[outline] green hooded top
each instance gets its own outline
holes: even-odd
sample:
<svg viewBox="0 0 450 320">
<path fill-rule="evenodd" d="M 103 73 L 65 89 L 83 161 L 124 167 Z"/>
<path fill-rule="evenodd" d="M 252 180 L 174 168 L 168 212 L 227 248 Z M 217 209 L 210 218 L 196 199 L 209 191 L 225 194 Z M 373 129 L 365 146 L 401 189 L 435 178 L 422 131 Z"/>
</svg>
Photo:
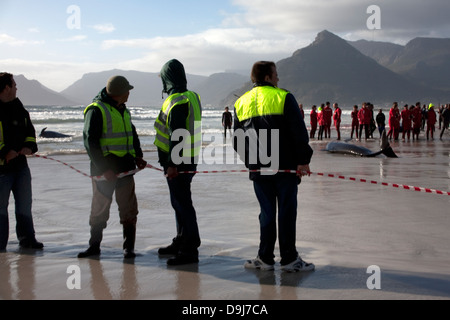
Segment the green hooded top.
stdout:
<svg viewBox="0 0 450 320">
<path fill-rule="evenodd" d="M 166 93 L 170 95 L 177 93 L 182 93 L 187 91 L 187 80 L 185 70 L 183 65 L 177 60 L 173 59 L 166 63 L 163 67 L 161 71 L 161 77 L 163 84 L 163 93 Z"/>
<path fill-rule="evenodd" d="M 183 93 L 187 91 L 187 80 L 184 67 L 181 62 L 175 59 L 172 59 L 163 66 L 160 74 L 163 85 L 163 93 L 167 93 L 169 96 L 178 93 Z M 186 125 L 186 120 L 189 115 L 189 104 L 182 104 L 173 108 L 168 120 L 169 128 L 170 132 L 174 132 L 178 129 L 185 129 Z M 158 149 L 159 161 L 166 171 L 168 167 L 177 167 L 181 171 L 188 171 L 195 170 L 197 166 L 193 165 L 183 164 L 178 166 L 173 163 L 171 157 L 171 152 L 180 141 L 170 141 L 170 153 L 165 153 Z"/>
</svg>

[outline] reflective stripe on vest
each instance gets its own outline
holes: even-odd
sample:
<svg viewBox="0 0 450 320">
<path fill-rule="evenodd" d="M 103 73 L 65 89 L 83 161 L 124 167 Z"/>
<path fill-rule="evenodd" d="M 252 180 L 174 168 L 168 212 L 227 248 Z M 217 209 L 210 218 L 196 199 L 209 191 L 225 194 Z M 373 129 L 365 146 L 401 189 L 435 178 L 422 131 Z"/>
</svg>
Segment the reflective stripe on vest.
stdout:
<svg viewBox="0 0 450 320">
<path fill-rule="evenodd" d="M 100 101 L 97 101 L 86 108 L 85 113 L 94 106 L 101 110 L 103 117 L 103 131 L 100 143 L 104 156 L 112 154 L 122 158 L 128 153 L 135 157 L 136 155 L 134 148 L 133 133 L 131 120 L 131 116 L 127 108 L 122 116 L 120 111 Z"/>
<path fill-rule="evenodd" d="M 190 135 L 190 143 L 184 144 L 183 151 L 183 157 L 197 157 L 200 153 L 202 140 L 201 131 L 201 122 L 202 110 L 200 98 L 195 92 L 187 91 L 187 92 L 176 94 L 169 96 L 163 105 L 162 109 L 155 123 L 156 134 L 155 145 L 161 150 L 167 153 L 170 151 L 170 131 L 168 122 L 170 113 L 175 106 L 188 103 L 189 105 L 189 115 L 186 121 L 186 129 Z"/>
<path fill-rule="evenodd" d="M 285 90 L 269 86 L 260 86 L 254 88 L 245 94 L 236 102 L 235 106 L 237 118 L 241 122 L 256 117 L 271 115 L 284 115 L 284 108 L 286 97 L 289 92 L 285 91 Z"/>
</svg>

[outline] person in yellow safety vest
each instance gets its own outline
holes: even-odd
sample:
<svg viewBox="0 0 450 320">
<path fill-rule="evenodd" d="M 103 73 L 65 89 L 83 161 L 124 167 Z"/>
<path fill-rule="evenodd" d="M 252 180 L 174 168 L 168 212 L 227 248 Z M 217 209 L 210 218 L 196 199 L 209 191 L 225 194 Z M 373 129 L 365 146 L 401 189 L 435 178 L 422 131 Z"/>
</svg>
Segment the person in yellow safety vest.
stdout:
<svg viewBox="0 0 450 320">
<path fill-rule="evenodd" d="M 296 250 L 296 229 L 298 186 L 301 181 L 301 177 L 310 174 L 310 163 L 313 151 L 309 144 L 309 136 L 297 102 L 292 94 L 277 87 L 279 79 L 275 62 L 260 61 L 254 64 L 251 77 L 255 87 L 235 102 L 235 121 L 234 128 L 235 132 L 234 147 L 249 169 L 251 169 L 250 178 L 253 182 L 255 193 L 260 205 L 260 245 L 257 258 L 247 261 L 244 266 L 251 269 L 268 270 L 274 270 L 275 260 L 274 252 L 277 235 L 277 207 L 278 209 L 278 233 L 281 261 L 281 269 L 288 272 L 309 271 L 314 270 L 314 265 L 303 261 Z M 264 172 L 268 166 L 272 167 L 260 153 L 265 148 L 272 158 L 270 162 L 277 162 L 276 172 Z M 239 147 L 242 143 L 238 137 L 244 137 L 245 148 Z M 284 172 L 284 170 L 297 172 L 297 174 Z M 243 131 L 248 134 L 238 134 Z M 259 151 L 257 155 L 251 153 Z"/>
<path fill-rule="evenodd" d="M 123 226 L 123 249 L 125 258 L 135 258 L 135 242 L 138 211 L 137 199 L 135 193 L 135 184 L 133 175 L 117 178 L 118 174 L 135 170 L 136 166 L 140 169 L 144 169 L 148 163 L 143 158 L 143 153 L 140 146 L 140 141 L 135 128 L 131 120 L 131 115 L 125 104 L 128 100 L 130 92 L 133 88 L 129 83 L 127 79 L 121 76 L 114 76 L 108 80 L 107 86 L 101 91 L 92 104 L 85 109 L 85 124 L 83 133 L 85 146 L 91 161 L 91 176 L 104 176 L 107 181 L 100 181 L 92 180 L 93 188 L 93 194 L 90 218 L 90 233 L 89 248 L 77 256 L 83 258 L 99 255 L 101 251 L 100 246 L 110 213 L 113 194 L 115 193 L 117 203 L 119 208 L 120 222 Z"/>
<path fill-rule="evenodd" d="M 170 193 L 171 203 L 175 212 L 177 234 L 170 245 L 159 249 L 158 253 L 162 256 L 172 256 L 167 261 L 167 265 L 177 265 L 198 263 L 198 249 L 201 243 L 195 209 L 192 202 L 191 185 L 195 173 L 179 173 L 196 171 L 201 149 L 201 123 L 202 111 L 200 98 L 198 94 L 187 89 L 187 81 L 184 67 L 178 60 L 174 59 L 166 63 L 163 67 L 160 74 L 163 84 L 163 93 L 167 93 L 169 96 L 164 103 L 161 111 L 155 123 L 156 134 L 155 143 L 158 149 L 159 162 L 164 169 Z"/>
</svg>

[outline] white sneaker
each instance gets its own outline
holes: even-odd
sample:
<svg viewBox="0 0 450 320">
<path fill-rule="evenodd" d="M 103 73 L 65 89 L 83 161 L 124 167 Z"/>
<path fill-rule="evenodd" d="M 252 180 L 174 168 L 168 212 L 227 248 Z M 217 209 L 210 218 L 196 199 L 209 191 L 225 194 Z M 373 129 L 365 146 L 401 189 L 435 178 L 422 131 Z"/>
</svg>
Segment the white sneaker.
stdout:
<svg viewBox="0 0 450 320">
<path fill-rule="evenodd" d="M 289 264 L 282 266 L 281 265 L 281 270 L 288 272 L 303 272 L 314 271 L 315 269 L 315 265 L 311 263 L 304 262 L 299 256 L 296 260 Z"/>
<path fill-rule="evenodd" d="M 258 256 L 256 259 L 251 260 L 247 260 L 245 264 L 244 265 L 245 268 L 250 269 L 256 269 L 260 270 L 269 271 L 274 270 L 274 265 L 267 264 L 262 261 Z"/>
</svg>

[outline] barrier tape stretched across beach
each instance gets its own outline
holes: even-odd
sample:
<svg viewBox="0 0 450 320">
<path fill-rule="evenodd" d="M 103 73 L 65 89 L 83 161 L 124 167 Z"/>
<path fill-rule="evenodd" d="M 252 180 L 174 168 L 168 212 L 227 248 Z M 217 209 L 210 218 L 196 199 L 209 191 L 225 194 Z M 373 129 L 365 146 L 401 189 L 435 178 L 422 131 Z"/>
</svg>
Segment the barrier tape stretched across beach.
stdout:
<svg viewBox="0 0 450 320">
<path fill-rule="evenodd" d="M 450 196 L 450 192 L 427 188 L 391 183 L 375 181 L 375 180 L 360 179 L 352 177 L 346 177 L 341 175 L 320 173 L 309 172 L 308 175 L 314 175 L 322 177 L 334 178 L 343 180 L 347 180 L 355 182 L 368 183 L 374 185 L 380 185 L 400 189 L 426 193 L 431 194 L 446 195 Z M 294 170 L 247 170 L 222 170 L 200 171 L 188 171 L 178 172 L 181 174 L 214 174 L 237 173 L 269 172 L 272 173 L 288 173 L 297 174 L 298 172 Z M 59 160 L 47 156 L 35 155 L 33 156 L 35 157 L 57 162 L 65 166 L 66 166 L 82 175 L 97 181 L 104 181 L 107 179 L 103 176 L 91 176 L 81 171 L 69 164 Z M 132 171 L 121 173 L 117 175 L 117 178 L 121 178 L 139 173 L 142 169 L 137 169 Z M 163 170 L 150 164 L 147 164 L 146 168 L 161 172 L 163 172 Z"/>
</svg>

